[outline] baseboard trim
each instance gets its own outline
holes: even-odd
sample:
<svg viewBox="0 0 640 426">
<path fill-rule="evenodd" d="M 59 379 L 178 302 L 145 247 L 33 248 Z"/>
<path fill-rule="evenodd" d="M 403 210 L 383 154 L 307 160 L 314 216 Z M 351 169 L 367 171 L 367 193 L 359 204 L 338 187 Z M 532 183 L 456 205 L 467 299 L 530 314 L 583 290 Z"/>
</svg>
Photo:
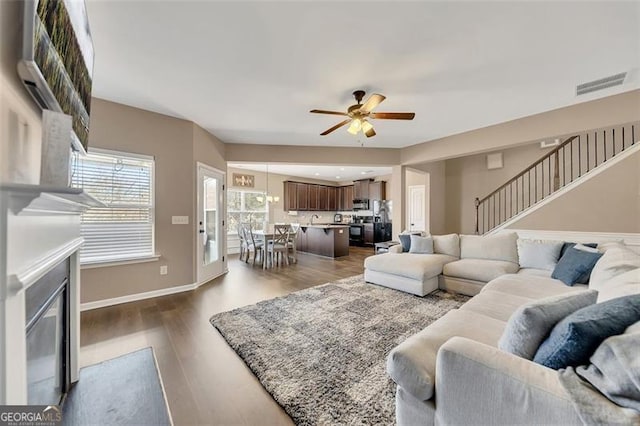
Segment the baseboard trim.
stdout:
<svg viewBox="0 0 640 426">
<path fill-rule="evenodd" d="M 222 274 L 216 276 L 203 282 L 190 284 L 179 286 L 166 288 L 145 292 L 128 295 L 114 298 L 106 299 L 90 302 L 81 303 L 80 312 L 121 304 L 138 301 L 158 297 L 170 295 L 194 290 L 218 277 L 228 273 L 228 268 L 225 268 Z"/>
<path fill-rule="evenodd" d="M 175 294 L 193 290 L 200 286 L 196 283 L 166 288 L 145 292 L 128 295 L 114 298 L 106 299 L 90 302 L 81 303 L 81 312 L 131 302 L 143 300 L 151 298 Z"/>
</svg>

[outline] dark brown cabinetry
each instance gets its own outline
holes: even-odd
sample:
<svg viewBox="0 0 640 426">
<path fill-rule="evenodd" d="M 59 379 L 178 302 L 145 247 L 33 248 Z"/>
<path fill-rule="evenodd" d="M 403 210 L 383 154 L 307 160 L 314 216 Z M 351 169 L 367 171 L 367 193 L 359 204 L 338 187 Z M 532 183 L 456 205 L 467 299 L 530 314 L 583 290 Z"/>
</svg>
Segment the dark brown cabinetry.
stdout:
<svg viewBox="0 0 640 426">
<path fill-rule="evenodd" d="M 284 183 L 284 209 L 288 211 L 339 211 L 352 210 L 353 186 L 337 187 L 315 184 L 286 181 Z"/>
<path fill-rule="evenodd" d="M 385 182 L 381 181 L 377 181 L 375 182 L 370 182 L 368 187 L 369 197 L 370 200 L 386 200 L 385 187 Z"/>
<path fill-rule="evenodd" d="M 327 186 L 319 185 L 318 188 L 318 210 L 321 211 L 325 211 L 330 210 L 328 207 L 328 188 Z"/>
<path fill-rule="evenodd" d="M 328 201 L 327 210 L 330 211 L 334 211 L 338 210 L 338 207 L 337 196 L 339 188 L 337 187 L 327 187 L 328 197 Z"/>
<path fill-rule="evenodd" d="M 354 186 L 354 191 L 353 198 L 361 200 L 369 199 L 369 186 L 370 180 L 358 180 L 360 181 L 355 181 Z"/>
<path fill-rule="evenodd" d="M 342 204 L 340 210 L 343 211 L 348 211 L 353 209 L 354 189 L 353 185 L 341 187 L 343 190 L 341 200 L 342 198 Z"/>
<path fill-rule="evenodd" d="M 319 205 L 319 199 L 318 195 L 319 191 L 319 186 L 314 184 L 309 184 L 308 186 L 307 184 L 308 190 L 308 210 L 313 211 L 315 211 L 320 210 Z"/>
<path fill-rule="evenodd" d="M 308 184 L 296 183 L 297 193 L 297 210 L 309 210 L 309 189 Z"/>
</svg>

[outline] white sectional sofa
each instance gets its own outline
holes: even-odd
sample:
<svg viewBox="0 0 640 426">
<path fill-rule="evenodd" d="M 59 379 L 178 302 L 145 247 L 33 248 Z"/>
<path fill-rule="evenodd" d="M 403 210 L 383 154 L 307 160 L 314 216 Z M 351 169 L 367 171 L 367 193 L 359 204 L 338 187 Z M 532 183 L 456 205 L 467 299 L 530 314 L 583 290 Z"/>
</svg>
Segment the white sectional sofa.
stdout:
<svg viewBox="0 0 640 426">
<path fill-rule="evenodd" d="M 449 312 L 420 332 L 410 337 L 391 351 L 387 360 L 387 372 L 397 385 L 396 400 L 396 416 L 398 425 L 467 424 L 583 424 L 560 380 L 557 371 L 498 349 L 498 343 L 512 314 L 524 304 L 554 295 L 585 291 L 589 286 L 577 284 L 570 286 L 549 277 L 549 271 L 519 270 L 499 262 L 481 266 L 474 257 L 486 252 L 488 258 L 483 261 L 510 262 L 502 259 L 505 252 L 468 250 L 466 246 L 461 251 L 461 260 L 439 257 L 422 270 L 430 272 L 420 275 L 417 268 L 408 275 L 399 259 L 419 259 L 414 255 L 395 253 L 375 256 L 394 265 L 386 271 L 377 270 L 382 264 L 368 262 L 369 277 L 384 279 L 393 277 L 388 286 L 419 294 L 434 288 L 432 284 L 425 287 L 419 283 L 432 283 L 433 276 L 441 264 L 445 288 L 449 277 L 461 282 L 456 288 L 468 293 L 479 292 L 460 308 Z M 613 252 L 599 260 L 592 274 L 593 287 L 598 291 L 598 302 L 630 294 L 640 294 L 640 256 L 618 244 Z M 506 268 L 511 272 L 491 279 L 493 274 Z M 475 275 L 468 272 L 476 268 Z M 596 273 L 598 277 L 597 283 L 593 278 Z"/>
<path fill-rule="evenodd" d="M 518 237 L 516 233 L 505 233 L 505 234 L 488 237 L 452 234 L 440 236 L 433 236 L 433 254 L 424 254 L 402 253 L 402 245 L 392 246 L 389 253 L 367 257 L 364 264 L 365 270 L 364 275 L 365 281 L 376 284 L 423 296 L 439 288 L 468 295 L 478 294 L 480 290 L 488 281 L 505 274 L 518 272 L 520 268 L 518 264 L 517 241 Z"/>
</svg>

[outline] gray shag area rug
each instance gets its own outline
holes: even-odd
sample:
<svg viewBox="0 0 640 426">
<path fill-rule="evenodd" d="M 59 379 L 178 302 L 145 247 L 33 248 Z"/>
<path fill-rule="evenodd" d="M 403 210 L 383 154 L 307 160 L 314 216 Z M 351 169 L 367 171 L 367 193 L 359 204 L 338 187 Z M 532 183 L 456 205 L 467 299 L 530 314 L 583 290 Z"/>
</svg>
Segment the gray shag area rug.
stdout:
<svg viewBox="0 0 640 426">
<path fill-rule="evenodd" d="M 305 425 L 367 424 L 395 424 L 395 386 L 385 371 L 386 358 L 391 349 L 451 310 L 459 307 L 470 298 L 438 291 L 422 298 L 388 288 L 365 283 L 362 274 L 297 292 L 253 305 L 214 315 L 210 321 L 254 373 L 266 389 L 291 417 L 296 424 Z"/>
</svg>

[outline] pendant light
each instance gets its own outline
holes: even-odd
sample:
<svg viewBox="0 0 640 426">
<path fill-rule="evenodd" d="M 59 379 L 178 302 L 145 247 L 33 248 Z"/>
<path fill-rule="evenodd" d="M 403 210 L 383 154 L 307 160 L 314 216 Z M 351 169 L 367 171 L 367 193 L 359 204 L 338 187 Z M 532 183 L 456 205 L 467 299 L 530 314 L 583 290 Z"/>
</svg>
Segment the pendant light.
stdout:
<svg viewBox="0 0 640 426">
<path fill-rule="evenodd" d="M 269 194 L 269 166 L 270 165 L 266 164 L 266 185 L 265 196 L 260 196 L 256 197 L 259 202 L 263 202 L 266 196 L 266 201 L 269 203 L 278 203 L 280 198 L 279 196 L 273 196 Z"/>
</svg>

